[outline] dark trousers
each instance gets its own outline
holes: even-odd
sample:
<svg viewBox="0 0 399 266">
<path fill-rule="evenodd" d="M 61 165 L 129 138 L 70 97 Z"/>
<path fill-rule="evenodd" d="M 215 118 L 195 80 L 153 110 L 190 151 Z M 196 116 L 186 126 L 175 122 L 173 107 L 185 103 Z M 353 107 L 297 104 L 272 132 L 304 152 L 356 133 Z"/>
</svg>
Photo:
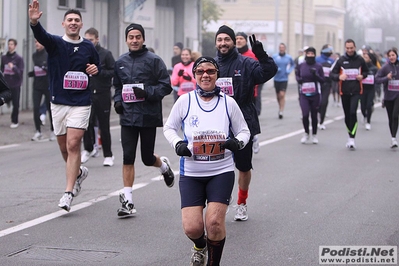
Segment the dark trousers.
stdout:
<svg viewBox="0 0 399 266">
<path fill-rule="evenodd" d="M 97 121 L 100 132 L 102 144 L 103 156 L 106 157 L 112 157 L 113 155 L 111 149 L 110 121 L 111 96 L 110 92 L 106 93 L 96 94 L 92 93 L 92 107 L 90 117 L 89 125 L 87 130 L 84 134 L 83 140 L 84 144 L 84 149 L 90 152 L 94 150 L 94 144 L 97 136 L 95 136 L 94 127 Z"/>
<path fill-rule="evenodd" d="M 399 98 L 398 96 L 395 100 L 389 101 L 384 100 L 384 104 L 386 108 L 389 121 L 389 126 L 392 138 L 396 138 L 396 136 L 398 128 L 399 108 Z"/>
<path fill-rule="evenodd" d="M 258 116 L 260 116 L 262 107 L 262 100 L 261 98 L 262 90 L 264 83 L 257 85 L 257 97 L 255 97 L 255 106 L 257 113 Z"/>
<path fill-rule="evenodd" d="M 309 134 L 309 113 L 311 114 L 312 126 L 312 134 L 315 135 L 317 134 L 317 130 L 318 118 L 317 120 L 318 111 L 320 103 L 320 95 L 308 96 L 306 96 L 302 94 L 300 94 L 300 104 L 302 112 L 302 120 L 305 133 Z"/>
<path fill-rule="evenodd" d="M 40 111 L 42 99 L 44 95 L 45 102 L 44 103 L 49 113 L 51 131 L 54 131 L 52 120 L 50 104 L 50 91 L 47 89 L 43 90 L 35 89 L 34 88 L 32 96 L 33 100 L 33 115 L 36 132 L 37 131 L 41 132 L 41 122 L 40 117 L 41 113 Z"/>
<path fill-rule="evenodd" d="M 367 90 L 364 85 L 363 95 L 362 93 L 361 100 L 361 111 L 364 117 L 366 118 L 368 124 L 369 123 L 370 123 L 372 111 L 373 111 L 373 107 L 375 94 L 375 90 L 374 86 L 371 86 L 371 88 L 367 88 Z"/>
<path fill-rule="evenodd" d="M 121 137 L 123 153 L 123 165 L 133 165 L 135 161 L 136 157 L 136 151 L 138 143 L 139 137 L 140 139 L 141 154 L 142 162 L 147 166 L 152 166 L 156 161 L 156 157 L 154 156 L 154 152 L 156 136 L 156 127 L 145 127 L 125 126 L 121 126 Z"/>
<path fill-rule="evenodd" d="M 321 101 L 319 110 L 320 116 L 320 124 L 323 124 L 325 119 L 328 102 L 331 89 L 331 82 L 326 82 L 321 85 Z"/>
<path fill-rule="evenodd" d="M 344 112 L 345 118 L 345 122 L 350 139 L 351 138 L 355 138 L 356 133 L 358 125 L 357 120 L 357 112 L 359 100 L 361 96 L 361 95 L 356 94 L 358 95 L 341 95 L 341 99 L 342 105 Z"/>
<path fill-rule="evenodd" d="M 17 88 L 11 88 L 11 101 L 13 106 L 11 116 L 11 122 L 17 124 L 18 122 L 19 111 L 20 101 L 20 87 L 15 87 Z"/>
</svg>

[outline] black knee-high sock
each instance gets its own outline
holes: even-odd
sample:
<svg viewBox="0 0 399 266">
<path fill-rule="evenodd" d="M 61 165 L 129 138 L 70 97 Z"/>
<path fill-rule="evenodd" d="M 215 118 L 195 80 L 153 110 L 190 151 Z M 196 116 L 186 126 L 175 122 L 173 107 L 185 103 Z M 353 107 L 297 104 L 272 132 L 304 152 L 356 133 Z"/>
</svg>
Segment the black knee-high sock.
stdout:
<svg viewBox="0 0 399 266">
<path fill-rule="evenodd" d="M 225 242 L 225 238 L 219 241 L 213 241 L 208 238 L 207 240 L 208 252 L 208 266 L 219 266 L 222 255 L 223 250 Z"/>
<path fill-rule="evenodd" d="M 206 246 L 207 240 L 206 242 L 205 233 L 204 231 L 203 234 L 197 239 L 188 238 L 194 242 L 196 248 L 201 249 L 205 248 Z"/>
</svg>

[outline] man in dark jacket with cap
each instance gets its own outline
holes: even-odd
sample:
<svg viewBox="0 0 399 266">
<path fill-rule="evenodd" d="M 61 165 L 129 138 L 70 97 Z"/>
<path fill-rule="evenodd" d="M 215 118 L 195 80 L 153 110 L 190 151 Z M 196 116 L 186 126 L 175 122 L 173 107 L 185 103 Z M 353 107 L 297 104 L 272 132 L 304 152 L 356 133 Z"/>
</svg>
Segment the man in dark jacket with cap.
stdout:
<svg viewBox="0 0 399 266">
<path fill-rule="evenodd" d="M 161 58 L 148 50 L 144 44 L 145 38 L 144 28 L 139 24 L 132 23 L 125 30 L 126 41 L 129 51 L 121 56 L 115 63 L 115 75 L 113 83 L 115 87 L 114 103 L 115 111 L 120 115 L 121 137 L 123 152 L 123 180 L 124 188 L 119 197 L 122 206 L 118 211 L 118 217 L 124 217 L 132 215 L 136 212 L 132 198 L 132 188 L 135 176 L 135 171 L 134 164 L 136 157 L 136 150 L 139 138 L 140 136 L 141 156 L 143 163 L 147 166 L 153 166 L 159 168 L 168 187 L 174 186 L 174 174 L 170 167 L 169 159 L 165 157 L 160 157 L 154 153 L 156 134 L 156 127 L 163 127 L 162 106 L 162 99 L 172 91 L 169 75 L 165 64 Z"/>
<path fill-rule="evenodd" d="M 249 37 L 252 50 L 258 60 L 257 61 L 249 57 L 242 56 L 236 48 L 236 37 L 234 31 L 229 27 L 223 24 L 216 34 L 215 41 L 217 50 L 217 55 L 216 60 L 220 68 L 220 76 L 224 84 L 230 84 L 225 92 L 233 97 L 238 104 L 242 112 L 251 132 L 251 139 L 244 149 L 235 152 L 234 157 L 236 167 L 239 171 L 238 185 L 239 187 L 237 203 L 238 206 L 234 220 L 248 220 L 246 200 L 248 196 L 248 191 L 251 178 L 253 136 L 260 134 L 260 126 L 258 117 L 254 102 L 254 89 L 255 85 L 267 82 L 277 73 L 277 67 L 272 58 L 270 58 L 264 50 L 262 43 L 256 40 L 255 35 Z"/>
</svg>

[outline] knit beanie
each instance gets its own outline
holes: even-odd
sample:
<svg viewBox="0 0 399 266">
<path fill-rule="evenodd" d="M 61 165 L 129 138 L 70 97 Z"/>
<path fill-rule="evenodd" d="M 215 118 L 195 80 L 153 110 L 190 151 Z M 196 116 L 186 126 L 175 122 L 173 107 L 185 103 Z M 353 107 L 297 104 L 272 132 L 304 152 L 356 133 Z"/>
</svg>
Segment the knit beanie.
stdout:
<svg viewBox="0 0 399 266">
<path fill-rule="evenodd" d="M 144 28 L 139 24 L 133 23 L 128 26 L 127 27 L 125 31 L 125 38 L 126 40 L 129 32 L 129 31 L 134 30 L 139 30 L 141 33 L 144 41 L 145 39 L 145 33 Z"/>
<path fill-rule="evenodd" d="M 246 35 L 244 32 L 238 32 L 237 31 L 236 36 L 242 36 L 245 40 L 249 40 L 248 39 L 247 33 Z"/>
<path fill-rule="evenodd" d="M 308 47 L 305 51 L 305 53 L 312 52 L 316 55 L 316 49 L 313 47 Z"/>
<path fill-rule="evenodd" d="M 183 44 L 181 42 L 177 42 L 174 46 L 176 46 L 180 48 L 181 51 L 183 48 Z"/>
<path fill-rule="evenodd" d="M 216 40 L 216 39 L 219 34 L 224 33 L 228 35 L 229 35 L 229 36 L 233 41 L 234 45 L 236 44 L 236 40 L 234 30 L 229 27 L 225 25 L 222 25 L 217 32 L 215 36 L 215 42 Z"/>
</svg>

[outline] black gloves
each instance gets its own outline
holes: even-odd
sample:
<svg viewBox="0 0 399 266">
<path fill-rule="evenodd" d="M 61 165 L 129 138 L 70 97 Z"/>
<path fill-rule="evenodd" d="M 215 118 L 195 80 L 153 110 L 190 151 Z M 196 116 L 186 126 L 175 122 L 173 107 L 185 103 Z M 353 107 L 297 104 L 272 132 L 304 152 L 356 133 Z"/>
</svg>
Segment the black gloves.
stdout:
<svg viewBox="0 0 399 266">
<path fill-rule="evenodd" d="M 117 114 L 123 114 L 123 110 L 124 110 L 122 103 L 123 102 L 115 102 L 114 104 L 114 108 Z"/>
<path fill-rule="evenodd" d="M 191 157 L 192 155 L 191 151 L 188 149 L 187 145 L 188 145 L 187 143 L 183 141 L 179 141 L 176 145 L 175 147 L 175 151 L 177 155 L 182 156 L 186 156 Z"/>
<path fill-rule="evenodd" d="M 178 76 L 183 76 L 184 72 L 184 71 L 182 68 L 180 71 L 179 69 Z"/>
<path fill-rule="evenodd" d="M 235 138 L 229 138 L 226 142 L 221 145 L 221 148 L 224 149 L 228 149 L 232 151 L 233 152 L 238 151 L 238 150 L 243 148 L 243 146 L 244 146 L 242 142 Z"/>
<path fill-rule="evenodd" d="M 192 79 L 191 76 L 187 75 L 183 75 L 183 79 L 189 81 L 193 80 Z"/>
<path fill-rule="evenodd" d="M 133 87 L 134 95 L 135 93 L 136 98 L 144 98 L 146 97 L 146 93 L 145 90 L 142 89 L 137 87 Z"/>
<path fill-rule="evenodd" d="M 263 44 L 260 41 L 256 40 L 256 38 L 254 34 L 253 34 L 251 39 L 251 36 L 249 36 L 249 40 L 252 48 L 252 50 L 255 55 L 259 60 L 261 59 L 268 58 L 268 56 L 266 52 L 265 52 L 263 48 Z"/>
<path fill-rule="evenodd" d="M 316 72 L 316 68 L 310 68 L 310 73 L 315 76 L 317 75 Z"/>
</svg>

